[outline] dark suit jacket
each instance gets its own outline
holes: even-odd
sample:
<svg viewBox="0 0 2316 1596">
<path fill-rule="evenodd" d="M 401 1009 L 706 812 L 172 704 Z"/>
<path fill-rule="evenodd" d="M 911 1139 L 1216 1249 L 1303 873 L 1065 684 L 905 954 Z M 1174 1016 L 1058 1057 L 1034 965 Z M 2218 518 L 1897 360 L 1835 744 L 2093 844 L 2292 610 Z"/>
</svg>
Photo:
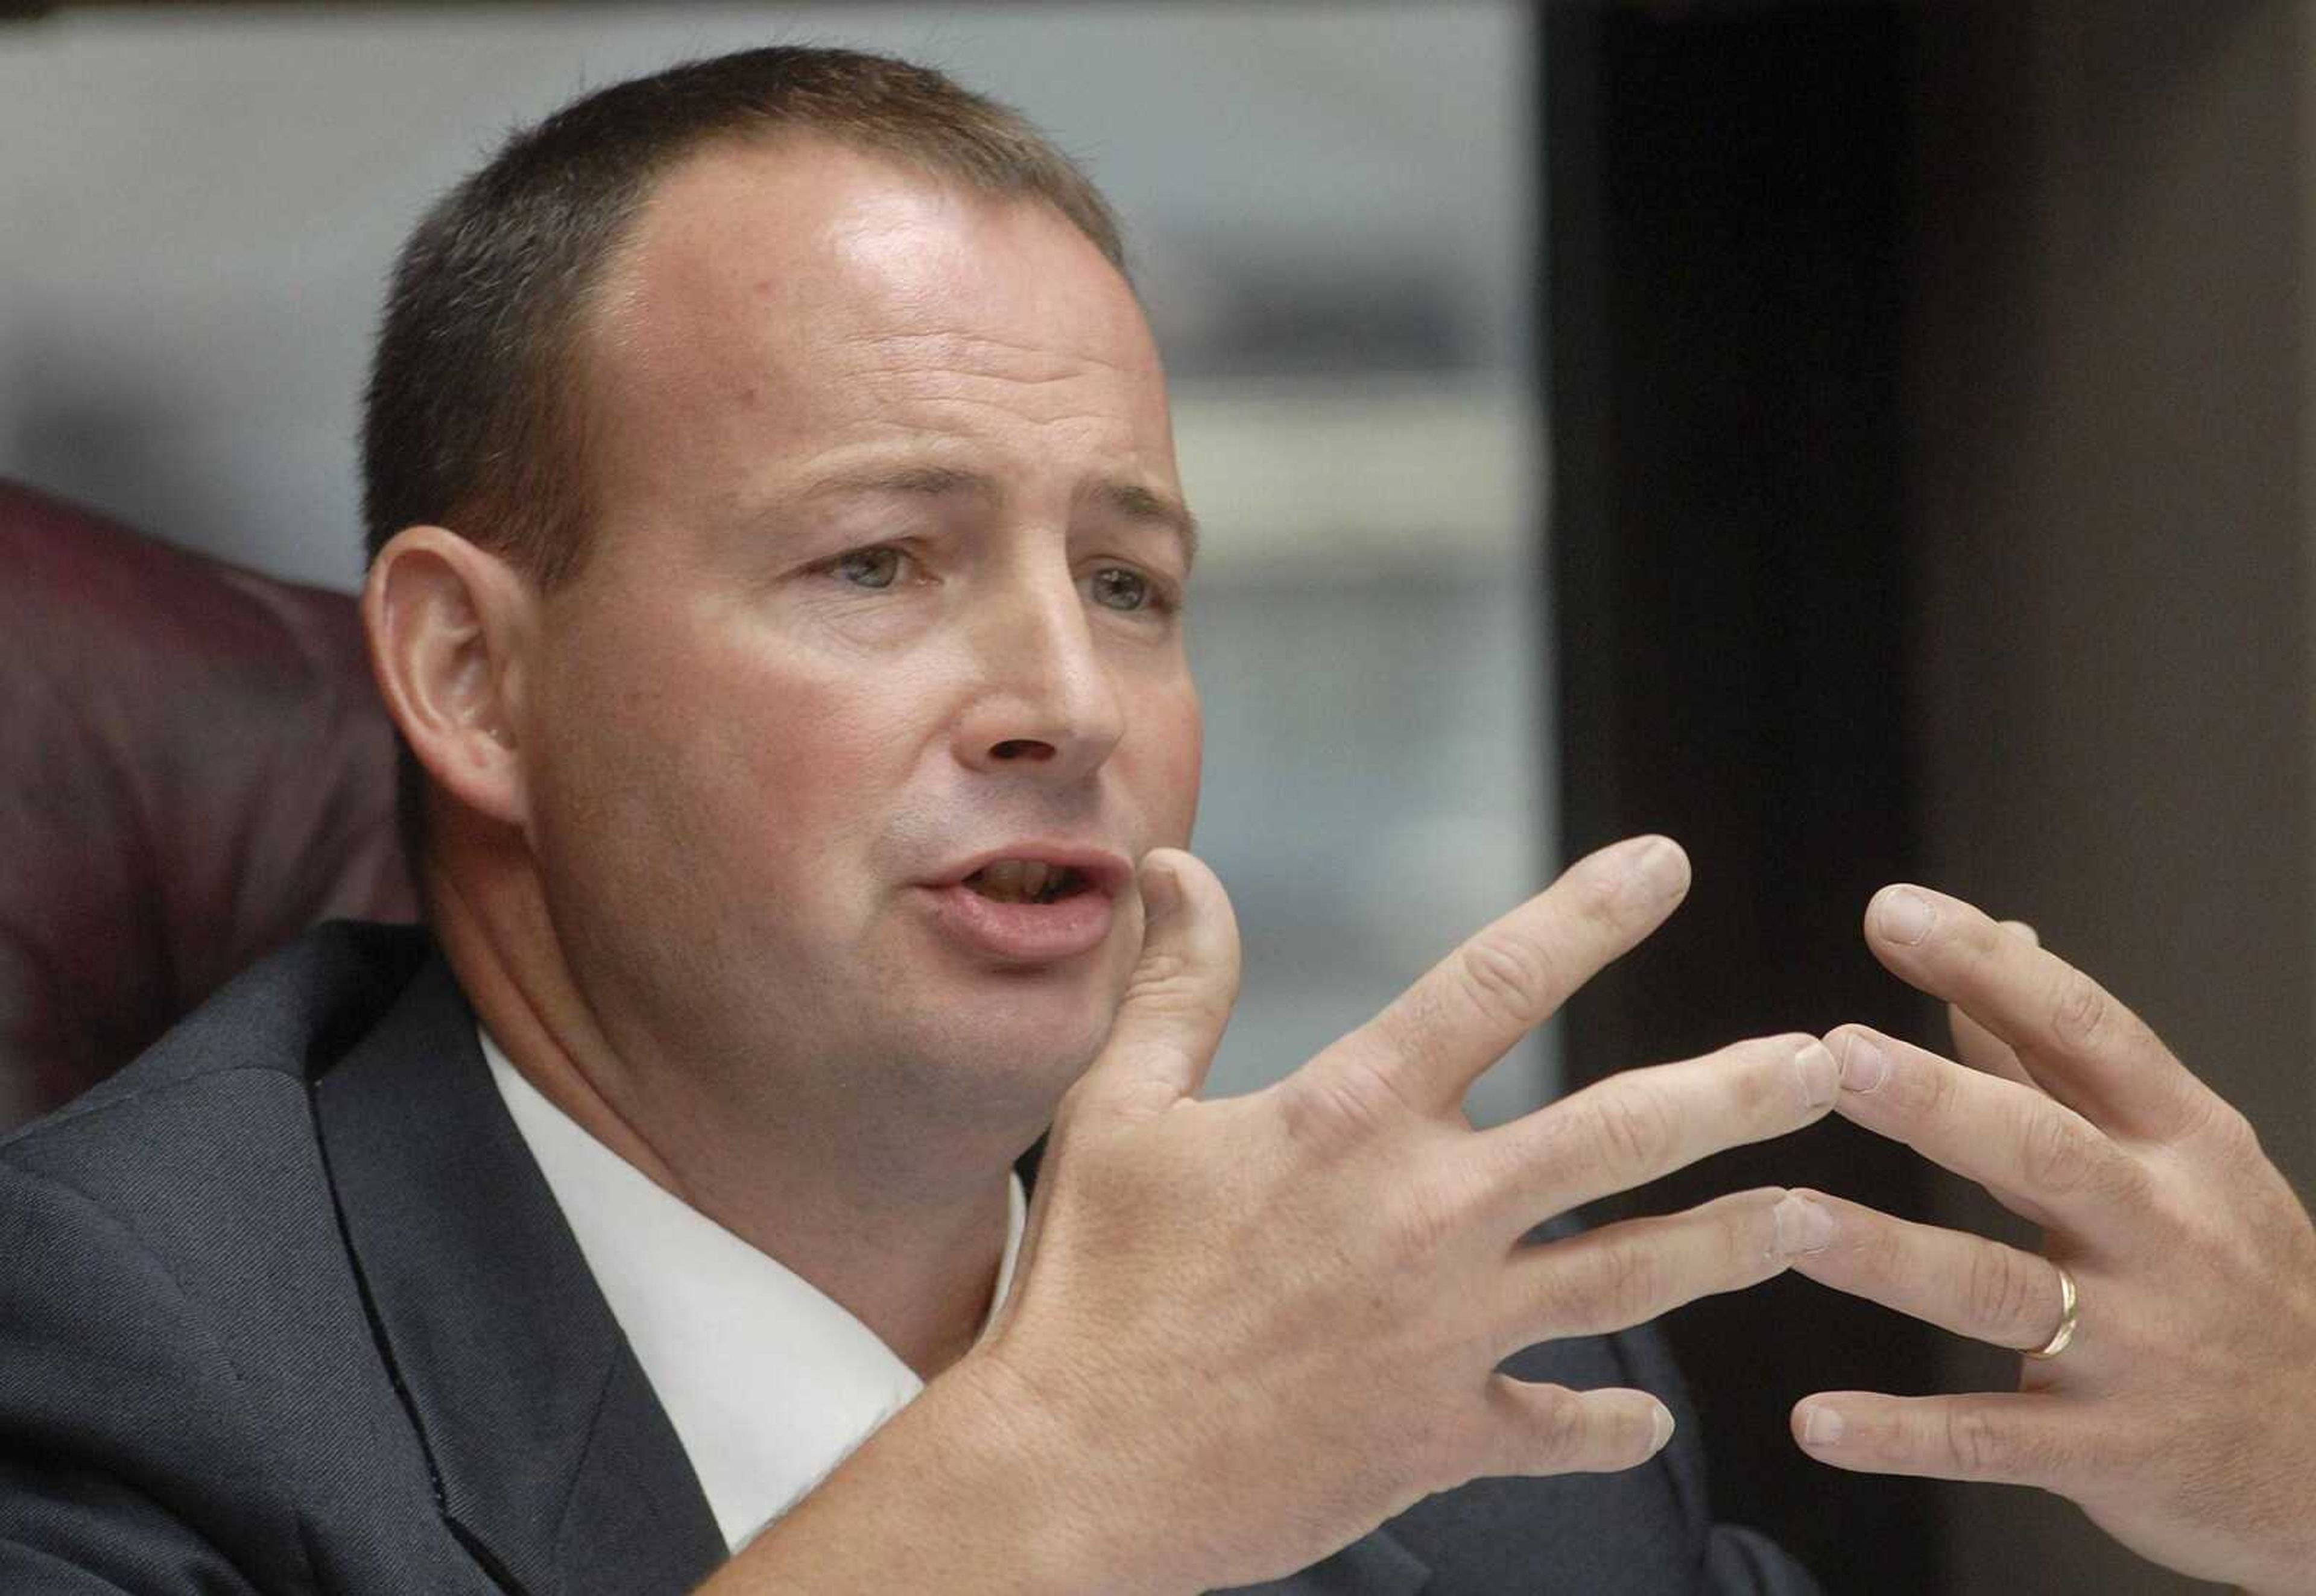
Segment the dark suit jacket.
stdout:
<svg viewBox="0 0 2316 1596">
<path fill-rule="evenodd" d="M 60 1112 L 0 1143 L 0 1592 L 269 1593 L 661 1592 L 685 1590 L 717 1564 L 722 1543 L 685 1457 L 487 1075 L 464 997 L 422 932 L 337 924 L 316 932 L 238 980 L 133 1066 Z M 1684 1439 L 1652 1466 L 1610 1477 L 1484 1482 L 1433 1498 L 1316 1566 L 1263 1589 L 1282 1596 L 1809 1590 L 1806 1580 L 1764 1542 L 1710 1527 L 1693 1444 Z M 1577 1384 L 1643 1383 L 1679 1400 L 1655 1342 L 1631 1335 L 1537 1349 L 1518 1371 Z"/>
</svg>

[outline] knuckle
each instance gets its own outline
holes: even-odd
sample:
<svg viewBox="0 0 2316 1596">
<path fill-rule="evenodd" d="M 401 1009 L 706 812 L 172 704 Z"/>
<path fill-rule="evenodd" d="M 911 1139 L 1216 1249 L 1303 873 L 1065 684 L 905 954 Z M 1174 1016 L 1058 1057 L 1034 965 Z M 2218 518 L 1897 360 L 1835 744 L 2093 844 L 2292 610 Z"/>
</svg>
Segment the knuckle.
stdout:
<svg viewBox="0 0 2316 1596">
<path fill-rule="evenodd" d="M 2092 1046 L 2107 1025 L 2113 1006 L 2111 998 L 2098 984 L 2079 971 L 2070 970 L 2061 981 L 2051 1009 L 2052 1032 L 2068 1047 L 2080 1051 Z"/>
<path fill-rule="evenodd" d="M 2240 1166 L 2255 1166 L 2267 1159 L 2257 1128 L 2244 1113 L 2214 1094 L 2205 1094 L 2202 1122 L 2192 1128 L 2191 1133 L 2204 1136 L 2216 1142 L 2228 1164 Z"/>
<path fill-rule="evenodd" d="M 1561 1339 L 1581 1329 L 1598 1289 L 1582 1269 L 1554 1266 L 1552 1261 L 1553 1244 L 1545 1244 L 1536 1252 L 1540 1264 L 1533 1275 L 1523 1281 L 1513 1300 L 1519 1332 L 1528 1341 Z"/>
<path fill-rule="evenodd" d="M 1388 1011 L 1379 1033 L 1389 1051 L 1420 1074 L 1429 1077 L 1445 1073 L 1453 1051 L 1451 1039 L 1468 1026 L 1459 1025 L 1454 1005 L 1438 987 L 1426 981 L 1412 989 Z"/>
<path fill-rule="evenodd" d="M 2034 1286 L 2014 1255 L 2000 1247 L 1987 1246 L 1973 1248 L 1967 1268 L 1964 1299 L 1972 1324 L 1989 1339 L 2033 1335 Z"/>
<path fill-rule="evenodd" d="M 1678 1132 L 1672 1111 L 1661 1090 L 1628 1076 L 1612 1084 L 1618 1089 L 1603 1092 L 1593 1106 L 1592 1124 L 1608 1171 L 1623 1185 L 1635 1184 L 1661 1167 L 1676 1144 Z"/>
<path fill-rule="evenodd" d="M 1205 1020 L 1213 1018 L 1217 1009 L 1227 1012 L 1227 1000 L 1220 999 L 1213 987 L 1191 962 L 1177 953 L 1147 956 L 1131 977 L 1121 1000 L 1121 1006 L 1160 1017 Z"/>
<path fill-rule="evenodd" d="M 1457 964 L 1463 985 L 1476 1006 L 1493 1022 L 1524 1027 L 1540 1021 L 1549 1009 L 1554 985 L 1554 962 L 1545 949 L 1531 939 L 1499 931 L 1476 936 L 1461 948 Z"/>
<path fill-rule="evenodd" d="M 1285 1128 L 1291 1138 L 1322 1147 L 1337 1147 L 1374 1135 L 1404 1114 L 1409 1107 L 1391 1068 L 1361 1051 L 1351 1050 L 1305 1067 L 1280 1082 L 1279 1107 Z"/>
<path fill-rule="evenodd" d="M 1180 948 L 1155 948 L 1145 946 L 1129 981 L 1128 991 L 1166 992 L 1181 987 L 1191 970 L 1191 962 Z"/>
<path fill-rule="evenodd" d="M 2098 1160 L 2089 1132 L 2071 1118 L 2052 1111 L 2044 1104 L 2034 1103 L 2026 1105 L 2020 1136 L 2020 1166 L 2035 1191 L 2062 1195 L 2079 1192 L 2092 1181 Z"/>
<path fill-rule="evenodd" d="M 1988 1414 L 1970 1408 L 1950 1410 L 1946 1416 L 1942 1443 L 1948 1462 L 1961 1477 L 1980 1479 L 2005 1476 L 2011 1449 L 1998 1425 Z"/>
<path fill-rule="evenodd" d="M 1543 1392 L 1531 1403 L 1529 1428 L 1534 1438 L 1534 1457 L 1546 1470 L 1563 1468 L 1580 1460 L 1584 1454 L 1589 1429 L 1584 1405 L 1571 1393 L 1554 1390 Z"/>
<path fill-rule="evenodd" d="M 1599 1299 L 1618 1320 L 1630 1320 L 1652 1317 L 1651 1310 L 1664 1285 L 1667 1271 L 1662 1256 L 1652 1248 L 1628 1241 L 1605 1247 L 1598 1264 L 1598 1293 Z"/>
<path fill-rule="evenodd" d="M 1882 1088 L 1883 1094 L 1910 1109 L 1914 1119 L 1925 1126 L 1939 1126 L 1951 1122 L 1963 1112 L 1961 1076 L 1940 1068 L 1919 1068 L 1901 1063 L 1895 1050 L 1884 1050 L 1893 1052 L 1893 1076 L 1890 1083 Z"/>
<path fill-rule="evenodd" d="M 1875 1224 L 1867 1227 L 1863 1237 L 1857 1244 L 1854 1257 L 1856 1265 L 1866 1280 L 1892 1285 L 1906 1280 L 1911 1272 L 1911 1249 L 1904 1235 L 1895 1225 Z"/>
</svg>

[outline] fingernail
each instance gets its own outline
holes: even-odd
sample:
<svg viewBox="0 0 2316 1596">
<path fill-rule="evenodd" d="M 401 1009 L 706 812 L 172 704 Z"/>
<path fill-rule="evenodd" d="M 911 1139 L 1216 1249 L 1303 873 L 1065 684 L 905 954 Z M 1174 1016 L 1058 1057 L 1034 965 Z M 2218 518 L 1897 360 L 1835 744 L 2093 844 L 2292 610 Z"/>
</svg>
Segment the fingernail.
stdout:
<svg viewBox="0 0 2316 1596">
<path fill-rule="evenodd" d="M 1813 1038 L 1794 1056 L 1794 1068 L 1803 1108 L 1806 1111 L 1818 1109 L 1834 1102 L 1841 1079 L 1841 1068 L 1822 1043 Z"/>
<path fill-rule="evenodd" d="M 1825 1209 L 1796 1194 L 1787 1194 L 1773 1210 L 1777 1246 L 1782 1255 L 1789 1257 L 1822 1252 L 1830 1245 L 1833 1228 L 1832 1217 Z"/>
<path fill-rule="evenodd" d="M 1933 905 L 1918 892 L 1898 887 L 1885 891 L 1875 906 L 1875 931 L 1886 940 L 1907 945 L 1918 944 L 1926 937 L 1937 918 Z"/>
<path fill-rule="evenodd" d="M 1686 857 L 1680 849 L 1667 838 L 1654 838 L 1640 849 L 1631 864 L 1631 880 L 1635 888 L 1652 900 L 1672 895 L 1685 888 L 1689 875 Z"/>
<path fill-rule="evenodd" d="M 1812 1405 L 1803 1410 L 1802 1440 L 1805 1445 L 1823 1447 L 1834 1445 L 1842 1439 L 1846 1424 L 1839 1414 L 1828 1407 Z"/>
<path fill-rule="evenodd" d="M 1652 1416 L 1652 1440 L 1650 1455 L 1653 1456 L 1663 1450 L 1674 1434 L 1675 1422 L 1668 1408 L 1659 1404 Z"/>
<path fill-rule="evenodd" d="M 1840 1084 L 1843 1088 L 1856 1094 L 1865 1094 L 1878 1090 L 1887 1080 L 1891 1071 L 1891 1062 L 1886 1052 L 1862 1033 L 1852 1033 L 1846 1040 L 1840 1068 Z"/>
</svg>

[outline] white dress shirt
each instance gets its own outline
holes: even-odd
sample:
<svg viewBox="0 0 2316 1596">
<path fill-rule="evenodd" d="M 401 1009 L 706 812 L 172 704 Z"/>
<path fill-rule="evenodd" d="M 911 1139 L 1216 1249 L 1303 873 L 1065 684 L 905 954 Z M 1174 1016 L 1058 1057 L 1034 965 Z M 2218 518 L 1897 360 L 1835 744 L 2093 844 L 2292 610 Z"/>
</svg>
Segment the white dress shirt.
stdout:
<svg viewBox="0 0 2316 1596">
<path fill-rule="evenodd" d="M 540 1094 L 483 1032 L 481 1044 L 498 1089 L 557 1200 L 602 1293 L 673 1426 L 729 1548 L 734 1550 L 805 1495 L 881 1424 L 921 1391 L 923 1383 L 872 1331 L 819 1290 L 664 1190 L 594 1138 Z M 1024 1226 L 1025 1197 L 1018 1175 L 1010 1182 L 1008 1232 L 990 1312 L 993 1315 L 1010 1288 Z"/>
</svg>

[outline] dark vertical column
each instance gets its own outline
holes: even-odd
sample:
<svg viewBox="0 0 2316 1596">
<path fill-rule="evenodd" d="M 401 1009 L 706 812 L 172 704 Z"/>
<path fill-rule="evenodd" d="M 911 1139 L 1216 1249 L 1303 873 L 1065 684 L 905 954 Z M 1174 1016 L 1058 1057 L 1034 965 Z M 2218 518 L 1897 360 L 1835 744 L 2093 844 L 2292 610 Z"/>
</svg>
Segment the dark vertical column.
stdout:
<svg viewBox="0 0 2316 1596">
<path fill-rule="evenodd" d="M 1908 14 L 1896 7 L 1757 6 L 1662 10 L 1545 7 L 1547 365 L 1554 482 L 1551 563 L 1558 653 L 1565 854 L 1647 829 L 1680 838 L 1696 864 L 1692 899 L 1667 930 L 1572 1004 L 1564 1033 L 1572 1081 L 1703 1051 L 1741 1036 L 1863 1019 L 1927 1035 L 1926 1013 L 1864 953 L 1857 920 L 1871 890 L 1917 867 L 1906 769 L 1907 651 L 1899 412 Z M 1827 1387 L 1927 1390 L 1937 1370 L 1929 1331 L 1792 1278 L 1676 1312 L 1663 1324 L 1696 1389 L 1722 1515 L 1769 1530 L 1835 1591 L 1929 1592 L 1937 1585 L 1932 1486 L 1821 1469 L 1791 1445 L 1786 1414 L 1798 1396 Z M 1653 1188 L 1616 1211 L 1665 1211 L 1758 1184 L 1815 1185 L 1902 1213 L 1921 1212 L 1929 1177 L 1912 1156 L 1832 1122 L 1792 1139 L 1728 1154 Z"/>
<path fill-rule="evenodd" d="M 2249 0 L 2015 0 L 1929 8 L 1915 77 L 1917 283 L 1909 313 L 1909 498 L 1915 559 L 1913 667 L 1925 868 L 1930 880 L 2036 924 L 2047 944 L 2108 985 L 2258 1126 L 2267 1150 L 2307 1193 L 2316 1175 L 2316 983 L 2312 706 L 2316 706 L 2316 572 L 2310 536 L 2312 146 L 2307 7 Z M 2130 1596 L 2213 1590 L 2133 1558 L 2065 1503 L 2038 1493 L 1985 1491 L 1962 1497 L 1946 1530 L 1954 1590 L 2069 1590 Z M 1936 1217 L 2035 1246 L 2034 1231 L 1951 1182 Z M 2012 1378 L 2009 1360 L 1957 1341 L 1941 1383 L 1964 1389 Z"/>
</svg>

